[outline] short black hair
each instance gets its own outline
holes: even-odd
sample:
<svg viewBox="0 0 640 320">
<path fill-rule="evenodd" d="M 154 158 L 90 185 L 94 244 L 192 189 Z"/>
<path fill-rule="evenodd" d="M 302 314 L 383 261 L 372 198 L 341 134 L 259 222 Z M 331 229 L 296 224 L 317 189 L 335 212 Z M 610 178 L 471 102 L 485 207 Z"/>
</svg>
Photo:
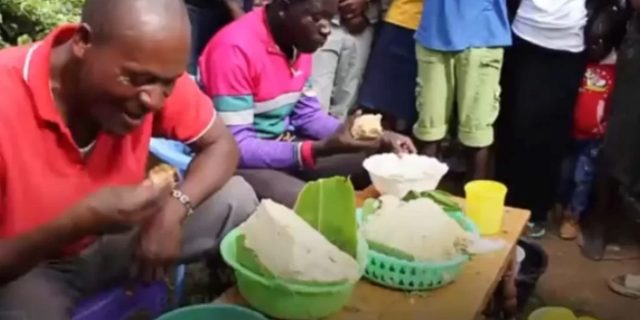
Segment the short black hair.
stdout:
<svg viewBox="0 0 640 320">
<path fill-rule="evenodd" d="M 118 14 L 124 1 L 118 0 L 86 0 L 82 9 L 81 22 L 88 25 L 91 29 L 92 33 L 95 38 L 100 40 L 110 38 L 111 26 L 113 26 L 117 20 Z"/>
<path fill-rule="evenodd" d="M 142 22 L 142 19 L 137 19 L 144 13 L 153 13 L 159 16 L 168 26 L 177 20 L 181 14 L 186 17 L 186 7 L 183 0 L 86 0 L 82 9 L 81 22 L 88 25 L 91 29 L 94 41 L 98 41 L 110 39 L 117 34 L 121 34 L 123 28 L 127 28 Z"/>
</svg>

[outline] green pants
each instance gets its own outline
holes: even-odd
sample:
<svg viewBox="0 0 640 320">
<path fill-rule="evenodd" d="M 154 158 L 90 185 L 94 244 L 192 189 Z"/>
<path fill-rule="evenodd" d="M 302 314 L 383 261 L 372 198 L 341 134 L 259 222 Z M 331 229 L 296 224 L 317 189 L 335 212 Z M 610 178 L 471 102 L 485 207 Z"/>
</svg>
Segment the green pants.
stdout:
<svg viewBox="0 0 640 320">
<path fill-rule="evenodd" d="M 480 148 L 489 146 L 493 143 L 494 135 L 493 125 L 499 113 L 499 107 L 500 87 L 499 82 L 503 58 L 503 48 L 473 48 L 458 52 L 444 52 L 429 50 L 417 44 L 416 51 L 418 67 L 417 90 L 416 88 L 418 120 L 413 129 L 414 135 L 420 140 L 430 142 L 440 141 L 446 136 L 454 104 L 457 101 L 459 119 L 458 138 L 464 146 Z"/>
</svg>

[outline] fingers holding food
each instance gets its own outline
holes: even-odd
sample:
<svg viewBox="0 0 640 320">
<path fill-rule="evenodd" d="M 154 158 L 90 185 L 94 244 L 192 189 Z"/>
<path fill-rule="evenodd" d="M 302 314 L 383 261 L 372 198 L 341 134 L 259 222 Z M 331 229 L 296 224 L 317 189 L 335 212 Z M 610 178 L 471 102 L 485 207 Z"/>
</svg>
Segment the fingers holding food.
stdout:
<svg viewBox="0 0 640 320">
<path fill-rule="evenodd" d="M 162 188 L 174 188 L 179 180 L 179 176 L 177 171 L 174 167 L 167 164 L 159 164 L 150 170 L 148 177 L 154 185 L 155 187 Z"/>
<path fill-rule="evenodd" d="M 354 138 L 359 140 L 370 139 L 376 139 L 382 136 L 383 132 L 382 123 L 382 115 L 378 114 L 367 114 L 356 117 L 351 128 L 351 133 Z"/>
</svg>

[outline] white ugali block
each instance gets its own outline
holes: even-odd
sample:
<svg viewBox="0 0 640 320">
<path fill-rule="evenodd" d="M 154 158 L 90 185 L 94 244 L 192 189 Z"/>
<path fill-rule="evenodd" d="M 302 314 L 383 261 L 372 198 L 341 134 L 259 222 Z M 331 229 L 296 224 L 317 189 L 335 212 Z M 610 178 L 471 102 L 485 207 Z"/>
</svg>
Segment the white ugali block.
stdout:
<svg viewBox="0 0 640 320">
<path fill-rule="evenodd" d="M 286 279 L 309 282 L 331 283 L 345 281 L 355 281 L 361 276 L 358 263 L 354 258 L 339 249 L 305 221 L 289 208 L 267 199 L 262 201 L 253 216 L 240 226 L 241 231 L 245 236 L 246 246 L 254 251 L 262 264 L 275 275 L 282 279 Z"/>
</svg>

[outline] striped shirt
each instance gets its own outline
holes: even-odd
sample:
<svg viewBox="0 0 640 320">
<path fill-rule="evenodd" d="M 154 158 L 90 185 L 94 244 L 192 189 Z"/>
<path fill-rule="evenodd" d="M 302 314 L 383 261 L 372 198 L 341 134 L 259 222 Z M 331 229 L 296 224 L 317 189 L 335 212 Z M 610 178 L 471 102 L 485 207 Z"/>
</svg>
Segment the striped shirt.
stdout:
<svg viewBox="0 0 640 320">
<path fill-rule="evenodd" d="M 310 84 L 312 57 L 308 54 L 299 54 L 292 62 L 283 54 L 274 41 L 266 23 L 266 12 L 264 8 L 259 8 L 237 20 L 221 30 L 207 45 L 199 61 L 199 80 L 206 93 L 212 98 L 219 116 L 231 130 L 237 141 L 241 152 L 241 168 L 301 168 L 313 163 L 309 149 L 311 141 L 323 139 L 334 133 L 339 125 L 339 121 L 322 110 L 319 102 Z M 281 137 L 288 132 L 307 141 L 285 141 Z"/>
</svg>

